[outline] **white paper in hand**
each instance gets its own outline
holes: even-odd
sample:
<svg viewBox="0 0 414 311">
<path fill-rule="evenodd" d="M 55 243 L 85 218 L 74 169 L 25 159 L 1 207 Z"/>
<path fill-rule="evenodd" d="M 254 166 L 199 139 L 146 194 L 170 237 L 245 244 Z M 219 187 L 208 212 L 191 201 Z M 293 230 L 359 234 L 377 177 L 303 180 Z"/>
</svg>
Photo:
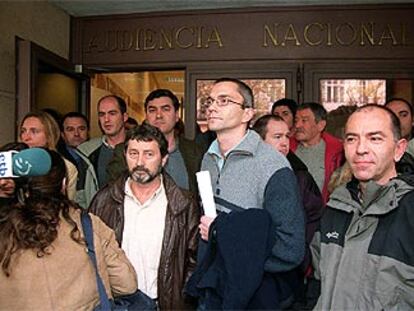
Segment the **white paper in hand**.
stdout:
<svg viewBox="0 0 414 311">
<path fill-rule="evenodd" d="M 215 218 L 217 215 L 216 208 L 214 200 L 212 187 L 211 183 L 211 179 L 209 171 L 201 171 L 196 173 L 196 175 L 199 191 L 201 198 L 205 215 L 209 217 Z"/>
</svg>

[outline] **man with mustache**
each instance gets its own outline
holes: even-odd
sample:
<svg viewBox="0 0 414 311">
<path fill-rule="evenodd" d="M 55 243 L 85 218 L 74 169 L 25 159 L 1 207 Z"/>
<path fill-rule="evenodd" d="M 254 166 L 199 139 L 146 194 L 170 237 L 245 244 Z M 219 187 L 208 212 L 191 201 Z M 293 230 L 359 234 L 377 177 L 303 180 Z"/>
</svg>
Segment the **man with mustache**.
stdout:
<svg viewBox="0 0 414 311">
<path fill-rule="evenodd" d="M 414 310 L 414 245 L 412 238 L 414 231 L 414 210 L 412 204 L 414 197 L 414 181 L 412 175 L 397 175 L 396 164 L 401 158 L 407 146 L 407 140 L 402 137 L 399 119 L 390 110 L 382 106 L 370 104 L 359 108 L 349 117 L 345 127 L 344 149 L 346 159 L 350 166 L 354 178 L 345 185 L 340 186 L 331 194 L 326 211 L 322 218 L 320 228 L 315 234 L 311 247 L 315 276 L 321 283 L 321 292 L 315 310 Z"/>
<path fill-rule="evenodd" d="M 160 309 L 173 310 L 181 310 L 186 308 L 182 291 L 184 285 L 194 268 L 196 259 L 199 210 L 190 192 L 180 189 L 168 174 L 164 174 L 163 170 L 168 158 L 168 143 L 164 136 L 159 129 L 148 124 L 144 124 L 129 131 L 126 138 L 124 154 L 128 168 L 128 172 L 120 177 L 113 183 L 108 184 L 98 192 L 91 204 L 90 211 L 98 216 L 110 227 L 114 230 L 117 239 L 137 272 L 139 289 L 158 302 Z"/>
<path fill-rule="evenodd" d="M 306 165 L 310 173 L 316 182 L 321 192 L 325 203 L 328 201 L 328 193 L 327 186 L 331 176 L 334 171 L 343 164 L 343 148 L 340 140 L 324 131 L 326 126 L 327 113 L 324 107 L 317 103 L 304 103 L 298 107 L 295 118 L 295 140 L 291 140 L 291 149 Z"/>
</svg>

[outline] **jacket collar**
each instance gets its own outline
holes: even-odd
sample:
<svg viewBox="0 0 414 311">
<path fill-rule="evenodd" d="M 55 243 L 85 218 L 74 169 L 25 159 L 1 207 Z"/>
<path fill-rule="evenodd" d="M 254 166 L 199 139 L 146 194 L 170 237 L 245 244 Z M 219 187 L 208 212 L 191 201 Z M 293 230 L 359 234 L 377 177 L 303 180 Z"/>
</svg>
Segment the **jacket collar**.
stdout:
<svg viewBox="0 0 414 311">
<path fill-rule="evenodd" d="M 174 216 L 178 215 L 185 211 L 188 207 L 188 198 L 184 194 L 184 190 L 180 189 L 175 183 L 171 177 L 165 172 L 163 172 L 163 181 L 167 198 L 168 203 L 167 208 Z M 109 190 L 110 194 L 114 201 L 118 202 L 119 206 L 123 206 L 125 195 L 124 188 L 125 190 L 125 184 L 130 173 L 126 172 L 111 185 Z"/>
<path fill-rule="evenodd" d="M 234 153 L 242 153 L 251 155 L 255 154 L 259 144 L 262 140 L 260 136 L 254 131 L 250 130 L 247 130 L 247 133 L 237 145 L 227 152 L 226 157 Z M 222 157 L 219 149 L 218 140 L 216 139 L 211 145 L 207 152 L 211 154 Z"/>
<path fill-rule="evenodd" d="M 163 176 L 164 185 L 168 202 L 168 207 L 173 216 L 177 216 L 184 212 L 188 210 L 189 197 L 183 193 L 191 193 L 178 187 L 170 176 L 164 171 Z"/>
<path fill-rule="evenodd" d="M 328 206 L 332 208 L 341 210 L 349 213 L 355 211 L 356 209 L 360 211 L 363 216 L 374 215 L 383 215 L 388 213 L 398 207 L 399 200 L 407 193 L 414 190 L 414 187 L 402 179 L 397 177 L 391 180 L 386 185 L 381 186 L 372 181 L 368 183 L 364 196 L 360 198 L 358 194 L 358 181 L 355 179 L 351 180 L 346 186 L 340 186 L 331 194 Z"/>
</svg>

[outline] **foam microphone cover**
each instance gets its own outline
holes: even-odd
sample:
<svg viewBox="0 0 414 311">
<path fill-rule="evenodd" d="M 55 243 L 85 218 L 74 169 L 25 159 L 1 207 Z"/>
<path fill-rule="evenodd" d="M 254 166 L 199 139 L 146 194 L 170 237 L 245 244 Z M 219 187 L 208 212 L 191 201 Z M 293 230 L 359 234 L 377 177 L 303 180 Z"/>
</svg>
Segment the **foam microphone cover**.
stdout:
<svg viewBox="0 0 414 311">
<path fill-rule="evenodd" d="M 13 175 L 20 177 L 29 177 L 40 176 L 48 174 L 51 168 L 51 158 L 48 152 L 41 148 L 29 148 L 21 151 L 13 155 Z"/>
</svg>

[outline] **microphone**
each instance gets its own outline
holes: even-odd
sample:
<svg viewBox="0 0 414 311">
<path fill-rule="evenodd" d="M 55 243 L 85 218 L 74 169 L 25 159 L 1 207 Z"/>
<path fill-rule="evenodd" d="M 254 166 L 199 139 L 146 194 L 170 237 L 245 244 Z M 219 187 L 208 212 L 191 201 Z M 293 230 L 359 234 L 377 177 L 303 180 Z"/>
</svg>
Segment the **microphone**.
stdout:
<svg viewBox="0 0 414 311">
<path fill-rule="evenodd" d="M 15 151 L 10 151 L 0 152 L 0 178 L 30 177 L 46 175 L 50 171 L 51 167 L 51 158 L 48 152 L 41 148 L 29 148 L 31 149 L 26 149 L 19 152 Z"/>
</svg>

